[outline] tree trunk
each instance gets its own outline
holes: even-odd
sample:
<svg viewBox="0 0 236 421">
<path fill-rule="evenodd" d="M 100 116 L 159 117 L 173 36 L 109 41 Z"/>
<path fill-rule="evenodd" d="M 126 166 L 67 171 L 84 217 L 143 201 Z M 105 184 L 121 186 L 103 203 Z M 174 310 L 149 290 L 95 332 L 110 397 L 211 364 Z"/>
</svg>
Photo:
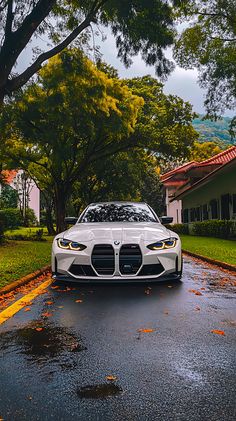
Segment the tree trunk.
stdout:
<svg viewBox="0 0 236 421">
<path fill-rule="evenodd" d="M 56 232 L 53 225 L 52 208 L 48 207 L 46 209 L 46 226 L 48 231 L 48 235 L 55 235 L 56 233 Z"/>
<path fill-rule="evenodd" d="M 69 189 L 65 188 L 63 188 L 60 186 L 57 190 L 56 188 L 55 197 L 55 201 L 54 206 L 55 204 L 56 222 L 56 232 L 59 233 L 65 230 L 66 229 L 66 225 L 64 220 L 66 215 L 66 206 L 67 200 L 70 194 Z"/>
</svg>

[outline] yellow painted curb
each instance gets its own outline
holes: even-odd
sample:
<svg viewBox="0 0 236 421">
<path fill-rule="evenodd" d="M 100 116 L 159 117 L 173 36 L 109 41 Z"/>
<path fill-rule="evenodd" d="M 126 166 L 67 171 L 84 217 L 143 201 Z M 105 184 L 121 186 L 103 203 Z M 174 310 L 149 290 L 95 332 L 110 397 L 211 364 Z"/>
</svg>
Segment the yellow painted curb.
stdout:
<svg viewBox="0 0 236 421">
<path fill-rule="evenodd" d="M 13 316 L 29 303 L 33 300 L 53 282 L 53 280 L 51 277 L 45 281 L 32 291 L 24 296 L 20 299 L 11 305 L 0 313 L 0 325 L 7 321 L 7 320 Z"/>
</svg>

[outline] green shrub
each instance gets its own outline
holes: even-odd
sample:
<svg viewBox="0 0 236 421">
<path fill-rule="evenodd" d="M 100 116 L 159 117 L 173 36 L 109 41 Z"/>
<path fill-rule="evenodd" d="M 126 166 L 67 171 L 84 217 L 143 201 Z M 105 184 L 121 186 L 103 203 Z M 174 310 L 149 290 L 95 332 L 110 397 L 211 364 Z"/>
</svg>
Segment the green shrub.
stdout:
<svg viewBox="0 0 236 421">
<path fill-rule="evenodd" d="M 23 241 L 46 241 L 45 237 L 44 239 L 43 237 L 44 231 L 43 229 L 39 229 L 35 231 L 30 229 L 25 228 L 23 229 L 28 231 L 22 233 L 22 232 L 16 233 L 18 232 L 8 233 L 6 234 L 6 238 L 10 240 Z M 18 230 L 21 231 L 23 230 Z"/>
<path fill-rule="evenodd" d="M 0 220 L 1 220 L 4 227 L 4 230 L 17 228 L 18 227 L 22 224 L 22 218 L 21 213 L 19 209 L 11 208 L 7 208 L 9 209 L 4 209 L 0 210 Z"/>
<path fill-rule="evenodd" d="M 5 227 L 3 218 L 1 214 L 0 215 L 0 243 L 2 243 L 4 239 L 4 235 Z"/>
<path fill-rule="evenodd" d="M 208 220 L 210 221 L 205 221 L 192 223 L 192 227 L 193 233 L 194 235 L 212 237 L 216 237 L 226 239 L 233 236 L 235 234 L 234 229 L 235 231 L 235 224 L 233 221 L 223 220 Z"/>
<path fill-rule="evenodd" d="M 35 215 L 34 210 L 30 208 L 27 208 L 26 210 L 26 214 L 25 218 L 24 225 L 28 227 L 31 226 L 37 225 L 37 219 Z"/>
<path fill-rule="evenodd" d="M 183 234 L 181 235 L 185 234 L 188 235 L 189 233 L 189 228 L 188 224 L 184 223 L 183 224 L 179 223 L 178 224 L 166 225 L 167 228 L 177 233 L 178 234 Z"/>
</svg>

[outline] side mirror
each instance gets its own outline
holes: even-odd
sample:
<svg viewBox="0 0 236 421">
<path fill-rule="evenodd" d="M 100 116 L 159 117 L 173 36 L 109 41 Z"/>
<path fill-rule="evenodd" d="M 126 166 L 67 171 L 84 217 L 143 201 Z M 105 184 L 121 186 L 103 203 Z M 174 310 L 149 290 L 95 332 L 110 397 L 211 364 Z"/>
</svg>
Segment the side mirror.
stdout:
<svg viewBox="0 0 236 421">
<path fill-rule="evenodd" d="M 68 225 L 75 225 L 78 219 L 77 217 L 66 217 L 64 220 L 64 222 Z"/>
<path fill-rule="evenodd" d="M 163 216 L 159 218 L 161 219 L 160 220 L 163 225 L 165 225 L 169 224 L 173 222 L 173 217 Z"/>
</svg>

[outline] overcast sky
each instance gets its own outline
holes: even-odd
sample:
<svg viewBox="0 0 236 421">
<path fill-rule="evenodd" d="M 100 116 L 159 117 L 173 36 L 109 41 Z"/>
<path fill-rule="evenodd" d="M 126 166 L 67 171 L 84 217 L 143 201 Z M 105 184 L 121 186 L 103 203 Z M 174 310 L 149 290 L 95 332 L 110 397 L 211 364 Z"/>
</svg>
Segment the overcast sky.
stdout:
<svg viewBox="0 0 236 421">
<path fill-rule="evenodd" d="M 174 71 L 165 83 L 164 89 L 164 93 L 178 95 L 186 101 L 189 101 L 193 106 L 194 111 L 198 113 L 205 113 L 204 104 L 204 90 L 200 88 L 197 82 L 198 75 L 196 70 L 185 70 L 177 66 Z M 103 60 L 117 69 L 121 78 L 128 78 L 150 74 L 150 75 L 155 76 L 155 71 L 153 66 L 146 66 L 144 61 L 138 56 L 133 58 L 133 64 L 127 69 L 121 61 L 117 57 L 117 51 L 114 36 L 105 28 L 106 40 L 101 42 L 101 36 L 97 37 L 95 34 L 95 43 L 100 45 L 100 50 L 103 56 Z M 28 47 L 22 54 L 18 62 L 17 69 L 18 71 L 22 71 L 29 63 L 31 54 Z M 49 48 L 47 45 L 47 40 L 38 39 L 37 44 L 44 50 Z M 172 59 L 172 54 L 170 48 L 167 52 L 167 57 Z M 225 115 L 230 116 L 235 114 L 231 111 L 226 111 Z"/>
</svg>

